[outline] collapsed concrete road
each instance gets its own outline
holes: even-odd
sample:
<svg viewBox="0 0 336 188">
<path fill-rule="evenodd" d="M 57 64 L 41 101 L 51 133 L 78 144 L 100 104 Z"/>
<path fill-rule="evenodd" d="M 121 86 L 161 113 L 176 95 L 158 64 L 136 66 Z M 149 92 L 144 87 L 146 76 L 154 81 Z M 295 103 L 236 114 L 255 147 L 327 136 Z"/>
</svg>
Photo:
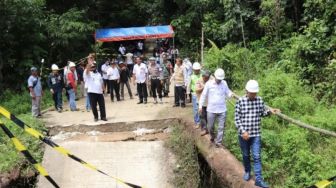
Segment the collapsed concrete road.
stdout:
<svg viewBox="0 0 336 188">
<path fill-rule="evenodd" d="M 170 125 L 177 125 L 186 126 L 186 131 L 194 135 L 195 143 L 213 171 L 218 175 L 223 185 L 231 187 L 254 187 L 252 180 L 248 182 L 242 181 L 242 175 L 243 169 L 241 163 L 227 150 L 223 148 L 217 149 L 212 147 L 207 136 L 201 137 L 199 131 L 192 128 L 192 123 L 190 123 L 192 116 L 191 104 L 187 104 L 187 108 L 172 108 L 173 97 L 163 99 L 165 104 L 155 104 L 151 103 L 138 105 L 136 99 L 111 103 L 109 97 L 105 97 L 108 122 L 101 121 L 93 122 L 93 117 L 91 113 L 84 111 L 73 112 L 67 111 L 60 113 L 52 111 L 46 113 L 44 119 L 50 135 L 55 142 L 68 149 L 75 155 L 92 164 L 111 175 L 132 183 L 149 188 L 166 188 L 174 187 L 173 183 L 175 159 L 172 153 L 170 153 L 163 143 L 169 134 L 166 130 Z M 97 172 L 86 168 L 69 158 L 63 156 L 49 147 L 46 147 L 42 165 L 46 168 L 50 175 L 62 188 L 87 187 L 95 187 L 99 188 L 112 187 L 128 187 L 117 183 L 116 181 Z M 40 175 L 37 186 L 41 188 L 52 187 L 48 181 Z M 83 99 L 78 102 L 79 108 L 84 109 Z"/>
<path fill-rule="evenodd" d="M 64 147 L 80 158 L 112 176 L 119 178 L 127 182 L 142 186 L 149 188 L 164 187 L 168 188 L 173 187 L 171 181 L 173 175 L 174 157 L 164 146 L 164 141 L 166 133 L 161 132 L 158 137 L 147 138 L 148 130 L 155 130 L 150 134 L 155 134 L 159 129 L 162 130 L 169 125 L 172 116 L 164 111 L 170 106 L 170 101 L 163 104 L 155 104 L 151 103 L 138 105 L 136 104 L 137 100 L 126 99 L 125 101 L 112 103 L 107 96 L 105 97 L 108 122 L 93 122 L 93 116 L 90 112 L 82 111 L 74 112 L 66 111 L 62 113 L 52 111 L 45 113 L 45 121 L 55 142 Z M 63 188 L 98 187 L 96 188 L 119 187 L 128 187 L 117 182 L 111 178 L 89 169 L 77 162 L 65 157 L 49 147 L 46 147 L 42 165 L 48 170 L 50 176 Z M 44 177 L 40 176 L 38 182 L 37 186 L 41 188 L 53 187 Z M 84 109 L 83 102 L 81 99 L 78 103 L 80 109 Z M 167 119 L 162 121 L 158 122 L 157 119 Z M 104 134 L 113 132 L 117 134 Z M 65 134 L 70 132 L 70 136 Z"/>
<path fill-rule="evenodd" d="M 155 141 L 143 142 L 145 141 L 111 142 L 71 141 L 66 141 L 59 144 L 67 148 L 77 155 L 82 157 L 82 159 L 89 162 L 110 175 L 131 183 L 149 188 L 160 187 L 173 187 L 169 181 L 172 171 L 167 161 L 170 157 L 169 152 L 165 149 L 163 141 Z M 44 156 L 46 160 L 42 164 L 50 171 L 49 173 L 62 188 L 77 188 L 84 187 L 91 188 L 95 187 L 100 188 L 123 187 L 128 187 L 121 184 L 117 184 L 115 180 L 111 178 L 94 171 L 90 170 L 76 162 L 60 155 L 53 150 L 47 149 Z M 50 183 L 41 177 L 37 187 L 46 188 L 53 187 Z"/>
</svg>

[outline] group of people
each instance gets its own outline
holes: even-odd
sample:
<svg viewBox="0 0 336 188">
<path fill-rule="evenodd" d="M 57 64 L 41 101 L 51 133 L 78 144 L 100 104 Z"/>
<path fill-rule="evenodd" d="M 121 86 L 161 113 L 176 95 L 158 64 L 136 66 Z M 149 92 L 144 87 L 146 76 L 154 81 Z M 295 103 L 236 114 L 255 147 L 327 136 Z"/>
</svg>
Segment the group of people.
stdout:
<svg viewBox="0 0 336 188">
<path fill-rule="evenodd" d="M 53 97 L 55 109 L 61 113 L 63 110 L 63 92 L 65 91 L 71 111 L 78 111 L 76 103 L 76 99 L 83 96 L 86 96 L 86 110 L 89 111 L 92 107 L 92 112 L 94 116 L 94 120 L 98 122 L 98 117 L 97 104 L 99 104 L 101 120 L 106 121 L 105 104 L 103 93 L 104 89 L 103 84 L 103 80 L 100 73 L 98 72 L 94 54 L 90 54 L 83 62 L 82 60 L 77 68 L 75 63 L 70 61 L 68 63 L 62 70 L 55 63 L 51 67 L 51 72 L 48 77 L 47 84 Z M 38 69 L 36 67 L 32 67 L 30 76 L 28 79 L 28 86 L 32 100 L 32 115 L 35 117 L 41 117 L 41 101 L 43 93 L 41 79 L 38 73 Z M 79 87 L 80 94 L 77 92 Z"/>
<path fill-rule="evenodd" d="M 214 143 L 216 147 L 222 147 L 225 125 L 227 114 L 226 100 L 234 95 L 233 94 L 225 80 L 225 74 L 224 70 L 220 68 L 215 71 L 214 76 L 207 70 L 201 70 L 199 63 L 195 62 L 193 65 L 193 72 L 189 80 L 192 98 L 194 121 L 196 129 L 201 128 L 202 130 L 201 136 L 209 134 L 211 143 Z M 261 97 L 257 96 L 259 89 L 259 83 L 255 80 L 249 80 L 245 85 L 246 95 L 238 99 L 235 106 L 235 124 L 238 130 L 238 137 L 240 146 L 242 153 L 245 172 L 242 178 L 247 182 L 251 177 L 250 151 L 252 148 L 252 157 L 254 161 L 254 170 L 256 178 L 255 186 L 267 188 L 268 184 L 263 179 L 262 175 L 261 158 L 261 117 L 280 112 L 280 110 L 266 107 Z M 218 121 L 217 135 L 215 135 L 214 127 L 216 120 Z"/>
<path fill-rule="evenodd" d="M 125 53 L 131 53 L 136 55 L 137 56 L 141 56 L 139 55 L 143 54 L 145 48 L 144 43 L 142 40 L 140 40 L 136 42 L 135 45 L 127 46 L 129 47 L 124 46 L 124 44 L 120 44 L 118 49 L 118 53 L 124 56 L 127 54 Z"/>
<path fill-rule="evenodd" d="M 202 128 L 202 136 L 209 134 L 211 143 L 218 147 L 223 147 L 223 143 L 224 131 L 227 114 L 226 100 L 234 95 L 225 80 L 225 74 L 224 70 L 220 68 L 215 71 L 212 77 L 210 70 L 204 70 L 200 63 L 196 62 L 192 64 L 189 59 L 175 58 L 175 66 L 169 61 L 165 53 L 161 53 L 161 62 L 158 63 L 156 57 L 150 57 L 147 62 L 140 56 L 130 59 L 126 58 L 121 60 L 106 61 L 101 68 L 101 72 L 98 72 L 97 66 L 93 56 L 88 56 L 86 66 L 82 62 L 80 65 L 80 70 L 76 72 L 76 66 L 73 62 L 69 62 L 68 66 L 64 68 L 64 76 L 60 75 L 58 66 L 54 64 L 51 68 L 52 69 L 47 82 L 55 102 L 55 107 L 60 113 L 62 110 L 62 92 L 65 88 L 69 96 L 69 104 L 72 111 L 76 110 L 75 96 L 77 91 L 77 83 L 83 79 L 84 93 L 87 97 L 86 104 L 88 110 L 91 106 L 94 117 L 94 121 L 98 121 L 97 103 L 100 107 L 100 119 L 107 122 L 105 108 L 104 93 L 109 92 L 113 103 L 115 95 L 117 101 L 124 100 L 124 85 L 127 88 L 130 98 L 134 98 L 130 86 L 130 81 L 136 86 L 139 99 L 138 104 L 146 104 L 148 101 L 148 85 L 150 85 L 150 91 L 152 95 L 154 104 L 163 103 L 162 98 L 168 96 L 170 83 L 174 83 L 174 107 L 186 107 L 186 96 L 190 95 L 189 97 L 192 101 L 195 129 Z M 262 177 L 261 158 L 261 117 L 279 112 L 279 110 L 266 107 L 261 97 L 257 96 L 259 89 L 259 83 L 255 80 L 249 80 L 245 87 L 246 91 L 246 95 L 238 99 L 235 106 L 235 123 L 238 130 L 238 137 L 240 146 L 242 153 L 245 172 L 243 179 L 247 181 L 251 178 L 250 150 L 252 149 L 252 155 L 254 162 L 254 168 L 256 179 L 255 185 L 262 187 L 269 187 Z M 28 80 L 28 85 L 32 99 L 32 112 L 33 116 L 37 117 L 41 116 L 40 107 L 42 92 L 41 80 L 38 76 L 36 67 L 31 68 L 31 69 L 31 75 Z M 218 125 L 217 136 L 215 133 L 215 123 L 217 119 Z M 136 65 L 129 67 L 128 61 L 134 61 Z"/>
</svg>

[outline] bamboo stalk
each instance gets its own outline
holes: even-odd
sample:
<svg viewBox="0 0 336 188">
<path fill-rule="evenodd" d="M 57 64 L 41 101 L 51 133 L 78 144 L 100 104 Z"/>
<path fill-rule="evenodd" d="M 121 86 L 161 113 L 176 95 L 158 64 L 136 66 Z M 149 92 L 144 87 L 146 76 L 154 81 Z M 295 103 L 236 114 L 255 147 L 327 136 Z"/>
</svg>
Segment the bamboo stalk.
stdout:
<svg viewBox="0 0 336 188">
<path fill-rule="evenodd" d="M 327 130 L 310 125 L 302 122 L 298 120 L 292 118 L 280 112 L 273 114 L 276 115 L 280 118 L 289 122 L 290 123 L 306 129 L 317 132 L 324 134 L 329 136 L 336 137 L 336 133 L 332 131 Z M 236 95 L 238 94 L 233 93 L 232 96 L 237 100 L 238 100 L 240 96 Z M 270 109 L 271 108 L 273 108 L 269 106 L 265 106 Z"/>
</svg>

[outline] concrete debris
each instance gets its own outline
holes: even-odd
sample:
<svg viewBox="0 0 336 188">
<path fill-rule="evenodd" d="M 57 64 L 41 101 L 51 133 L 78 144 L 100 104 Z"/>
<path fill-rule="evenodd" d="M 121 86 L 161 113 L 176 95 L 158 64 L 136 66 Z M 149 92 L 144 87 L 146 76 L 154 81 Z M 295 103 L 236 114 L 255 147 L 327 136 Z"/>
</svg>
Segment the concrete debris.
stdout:
<svg viewBox="0 0 336 188">
<path fill-rule="evenodd" d="M 86 135 L 91 136 L 95 136 L 107 134 L 102 132 L 96 131 L 89 131 L 91 132 L 87 132 Z"/>
<path fill-rule="evenodd" d="M 51 137 L 52 140 L 65 140 L 72 137 L 82 134 L 83 133 L 77 132 L 60 132 L 60 133 L 56 135 Z"/>
<path fill-rule="evenodd" d="M 155 129 L 151 129 L 141 128 L 136 128 L 138 129 L 132 132 L 135 134 L 137 135 L 135 136 L 140 136 L 148 134 L 152 134 L 155 133 Z"/>
</svg>

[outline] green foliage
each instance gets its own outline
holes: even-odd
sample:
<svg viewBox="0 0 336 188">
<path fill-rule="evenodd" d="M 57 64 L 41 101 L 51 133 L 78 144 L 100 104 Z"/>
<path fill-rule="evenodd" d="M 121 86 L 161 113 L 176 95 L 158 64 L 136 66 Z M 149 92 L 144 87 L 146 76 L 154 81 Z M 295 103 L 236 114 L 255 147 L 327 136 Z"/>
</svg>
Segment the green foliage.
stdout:
<svg viewBox="0 0 336 188">
<path fill-rule="evenodd" d="M 31 114 L 31 98 L 29 93 L 28 90 L 19 94 L 9 90 L 5 90 L 2 96 L 0 96 L 0 105 L 4 107 L 14 114 Z M 50 93 L 48 89 L 44 94 L 42 98 L 42 109 L 45 109 L 52 106 L 53 104 L 51 93 Z"/>
<path fill-rule="evenodd" d="M 167 145 L 174 153 L 177 157 L 177 166 L 174 172 L 175 176 L 173 180 L 175 187 L 187 188 L 192 187 L 196 187 L 200 184 L 199 167 L 197 155 L 197 150 L 196 150 L 192 136 L 187 133 L 183 130 L 183 126 L 179 125 L 175 125 L 177 126 L 173 126 Z"/>
<path fill-rule="evenodd" d="M 0 135 L 0 159 L 1 163 L 0 164 L 0 173 L 6 172 L 10 172 L 14 167 L 20 167 L 20 165 L 27 164 L 27 169 L 33 169 L 33 168 L 20 152 L 17 151 L 14 146 L 10 139 L 4 133 L 1 128 Z M 10 130 L 26 147 L 37 161 L 41 162 L 43 155 L 43 151 L 41 143 L 38 139 L 34 138 L 26 133 L 19 127 L 15 124 L 7 119 L 1 118 L 1 119 Z M 41 132 L 45 132 L 45 128 L 42 121 L 36 119 L 27 114 L 28 115 L 19 115 L 18 117 L 25 122 L 34 128 Z"/>
<path fill-rule="evenodd" d="M 277 69 L 272 70 L 268 70 L 264 77 L 258 80 L 261 87 L 260 95 L 264 98 L 265 101 L 269 101 L 269 105 L 274 106 L 281 109 L 285 114 L 292 114 L 292 116 L 301 115 L 311 115 L 314 113 L 317 103 L 314 99 L 309 93 L 305 92 L 305 89 L 300 82 L 296 75 L 292 74 L 285 73 Z"/>
<path fill-rule="evenodd" d="M 282 0 L 264 0 L 263 2 L 262 0 L 260 7 L 262 12 L 262 16 L 259 19 L 259 25 L 266 31 L 267 35 L 272 36 L 270 37 L 275 37 L 276 40 L 280 40 L 282 35 L 286 34 L 291 30 L 292 24 L 291 22 L 286 19 L 285 14 L 285 7 L 286 1 Z"/>
<path fill-rule="evenodd" d="M 49 54 L 51 55 L 55 53 L 58 55 L 57 58 L 60 61 L 57 63 L 64 63 L 70 57 L 81 57 L 86 55 L 80 53 L 81 56 L 75 51 L 85 44 L 89 45 L 86 40 L 87 40 L 88 36 L 93 35 L 97 23 L 89 20 L 86 16 L 87 12 L 86 10 L 78 10 L 77 8 L 73 8 L 60 15 L 58 14 L 49 14 L 48 19 L 46 25 L 46 32 L 47 30 L 49 40 L 52 41 L 50 48 Z"/>
<path fill-rule="evenodd" d="M 248 80 L 248 78 L 259 76 L 255 73 L 257 73 L 256 67 L 252 65 L 256 62 L 252 62 L 252 57 L 253 53 L 249 50 L 244 48 L 240 48 L 238 45 L 229 44 L 220 50 L 215 46 L 209 49 L 205 57 L 204 66 L 213 72 L 218 68 L 224 68 L 226 75 L 226 79 L 230 84 L 231 88 L 241 88 L 241 85 Z"/>
<path fill-rule="evenodd" d="M 0 21 L 0 30 L 2 34 L 0 38 L 0 90 L 7 88 L 21 89 L 21 84 L 25 79 L 30 66 L 35 65 L 39 62 L 41 58 L 45 56 L 47 52 L 43 46 L 43 42 L 46 38 L 43 34 L 43 10 L 42 12 L 43 1 L 37 0 L 32 1 L 30 0 L 5 0 L 0 2 L 0 10 L 1 14 Z M 15 74 L 13 74 L 13 70 L 15 70 Z"/>
</svg>

